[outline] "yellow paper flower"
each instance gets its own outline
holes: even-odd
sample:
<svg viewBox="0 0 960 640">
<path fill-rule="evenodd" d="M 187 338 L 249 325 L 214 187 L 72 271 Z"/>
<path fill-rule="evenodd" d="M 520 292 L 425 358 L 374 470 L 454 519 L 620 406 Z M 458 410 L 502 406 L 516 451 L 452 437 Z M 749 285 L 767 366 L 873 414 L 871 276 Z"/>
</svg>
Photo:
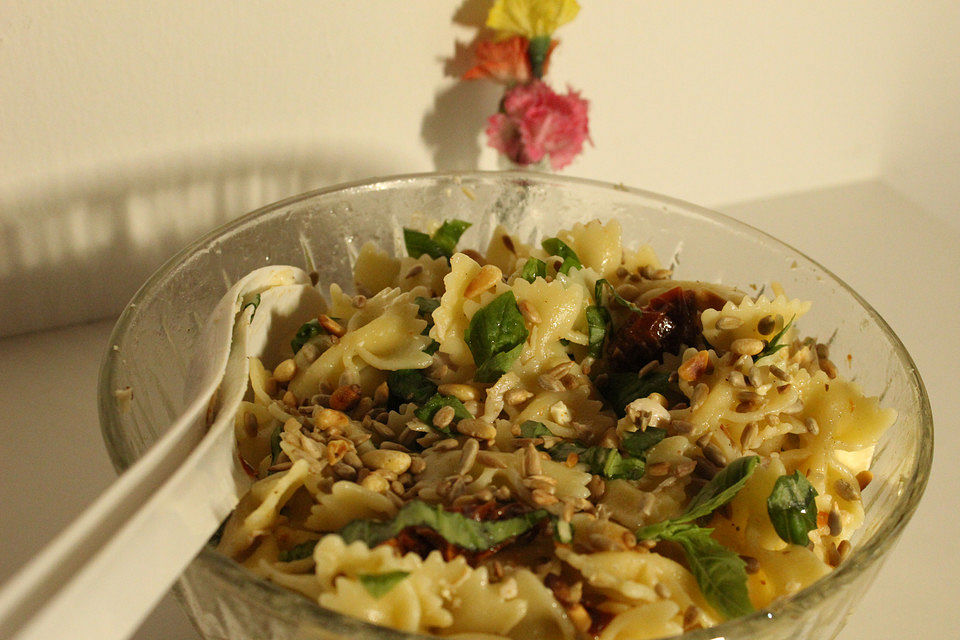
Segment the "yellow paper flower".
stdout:
<svg viewBox="0 0 960 640">
<path fill-rule="evenodd" d="M 559 27 L 575 18 L 580 8 L 576 0 L 496 0 L 488 15 L 486 25 L 498 31 L 498 37 L 502 38 L 517 35 L 525 37 L 532 41 L 536 38 L 548 37 Z"/>
</svg>

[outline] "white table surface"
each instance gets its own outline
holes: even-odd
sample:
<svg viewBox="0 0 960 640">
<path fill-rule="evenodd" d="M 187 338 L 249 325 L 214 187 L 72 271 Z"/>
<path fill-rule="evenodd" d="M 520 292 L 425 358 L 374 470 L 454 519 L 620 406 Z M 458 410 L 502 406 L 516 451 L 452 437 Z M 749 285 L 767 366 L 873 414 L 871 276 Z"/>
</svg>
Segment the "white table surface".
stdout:
<svg viewBox="0 0 960 640">
<path fill-rule="evenodd" d="M 874 640 L 888 638 L 957 638 L 953 612 L 960 594 L 960 556 L 956 552 L 960 474 L 953 462 L 960 459 L 960 440 L 950 417 L 960 414 L 960 403 L 953 389 L 960 294 L 956 278 L 960 271 L 960 232 L 925 212 L 910 199 L 879 182 L 865 182 L 760 201 L 720 206 L 716 208 L 781 238 L 827 266 L 856 289 L 880 312 L 902 339 L 918 365 L 931 397 L 937 431 L 933 477 L 918 511 L 840 636 L 840 640 Z M 113 320 L 0 339 L 0 433 L 0 470 L 0 581 L 4 581 L 67 524 L 115 478 L 99 433 L 95 391 L 100 359 L 106 348 Z M 200 638 L 168 594 L 134 636 L 139 640 Z"/>
</svg>

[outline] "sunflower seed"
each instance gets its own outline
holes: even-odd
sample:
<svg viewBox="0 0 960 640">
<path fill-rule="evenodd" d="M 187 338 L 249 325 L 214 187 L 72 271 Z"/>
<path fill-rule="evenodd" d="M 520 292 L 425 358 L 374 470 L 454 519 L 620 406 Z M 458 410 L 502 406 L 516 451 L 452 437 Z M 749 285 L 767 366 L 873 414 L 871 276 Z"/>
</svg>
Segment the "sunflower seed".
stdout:
<svg viewBox="0 0 960 640">
<path fill-rule="evenodd" d="M 717 330 L 733 330 L 738 328 L 743 324 L 743 320 L 741 318 L 732 316 L 721 316 L 716 320 L 715 326 Z"/>
<path fill-rule="evenodd" d="M 473 438 L 467 438 L 463 445 L 459 465 L 459 473 L 464 476 L 473 466 L 477 459 L 479 451 L 479 442 Z"/>
<path fill-rule="evenodd" d="M 858 491 L 846 480 L 841 478 L 836 481 L 834 485 L 835 489 L 840 497 L 847 501 L 856 501 L 860 499 Z"/>
<path fill-rule="evenodd" d="M 772 334 L 776 325 L 776 321 L 775 317 L 771 315 L 768 315 L 761 318 L 757 323 L 757 332 L 764 336 Z"/>
<path fill-rule="evenodd" d="M 842 532 L 842 518 L 838 507 L 836 503 L 834 503 L 829 512 L 827 521 L 830 535 L 834 537 L 839 536 Z"/>
</svg>

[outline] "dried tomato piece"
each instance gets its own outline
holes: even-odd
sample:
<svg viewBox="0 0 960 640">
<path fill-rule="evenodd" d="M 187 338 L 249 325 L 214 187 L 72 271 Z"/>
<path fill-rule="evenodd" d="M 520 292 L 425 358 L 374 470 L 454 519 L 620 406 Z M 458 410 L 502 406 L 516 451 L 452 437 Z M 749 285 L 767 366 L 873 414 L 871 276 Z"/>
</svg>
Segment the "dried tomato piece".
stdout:
<svg viewBox="0 0 960 640">
<path fill-rule="evenodd" d="M 650 361 L 660 359 L 664 353 L 678 353 L 682 345 L 695 345 L 702 332 L 696 292 L 676 287 L 650 300 L 640 313 L 632 312 L 621 326 L 615 330 L 608 348 L 608 355 L 611 360 L 613 369 L 637 370 Z"/>
<path fill-rule="evenodd" d="M 467 502 L 451 507 L 451 511 L 458 512 L 472 519 L 479 521 L 494 521 L 507 519 L 522 515 L 532 510 L 522 503 L 516 502 L 509 502 L 501 503 L 494 500 L 484 502 Z"/>
</svg>

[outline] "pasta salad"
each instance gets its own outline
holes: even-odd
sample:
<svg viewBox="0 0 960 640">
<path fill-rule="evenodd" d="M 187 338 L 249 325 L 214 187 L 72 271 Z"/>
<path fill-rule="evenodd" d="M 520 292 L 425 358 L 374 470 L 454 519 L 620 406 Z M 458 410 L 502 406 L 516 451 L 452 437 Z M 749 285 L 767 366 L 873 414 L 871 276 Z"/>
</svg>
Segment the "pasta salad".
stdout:
<svg viewBox="0 0 960 640">
<path fill-rule="evenodd" d="M 251 358 L 249 392 L 235 419 L 238 456 L 255 483 L 223 527 L 217 547 L 257 574 L 335 611 L 395 629 L 462 638 L 642 640 L 670 636 L 747 614 L 812 583 L 843 561 L 864 515 L 859 492 L 869 483 L 872 448 L 896 415 L 837 374 L 826 344 L 798 335 L 796 327 L 811 303 L 788 298 L 779 286 L 752 296 L 729 286 L 674 279 L 649 247 L 623 248 L 618 221 L 580 223 L 533 247 L 498 226 L 484 252 L 456 248 L 469 223 L 449 219 L 427 233 L 405 228 L 406 257 L 392 257 L 369 243 L 361 249 L 354 268 L 356 296 L 332 283 L 326 306 L 296 332 L 275 363 Z"/>
</svg>

